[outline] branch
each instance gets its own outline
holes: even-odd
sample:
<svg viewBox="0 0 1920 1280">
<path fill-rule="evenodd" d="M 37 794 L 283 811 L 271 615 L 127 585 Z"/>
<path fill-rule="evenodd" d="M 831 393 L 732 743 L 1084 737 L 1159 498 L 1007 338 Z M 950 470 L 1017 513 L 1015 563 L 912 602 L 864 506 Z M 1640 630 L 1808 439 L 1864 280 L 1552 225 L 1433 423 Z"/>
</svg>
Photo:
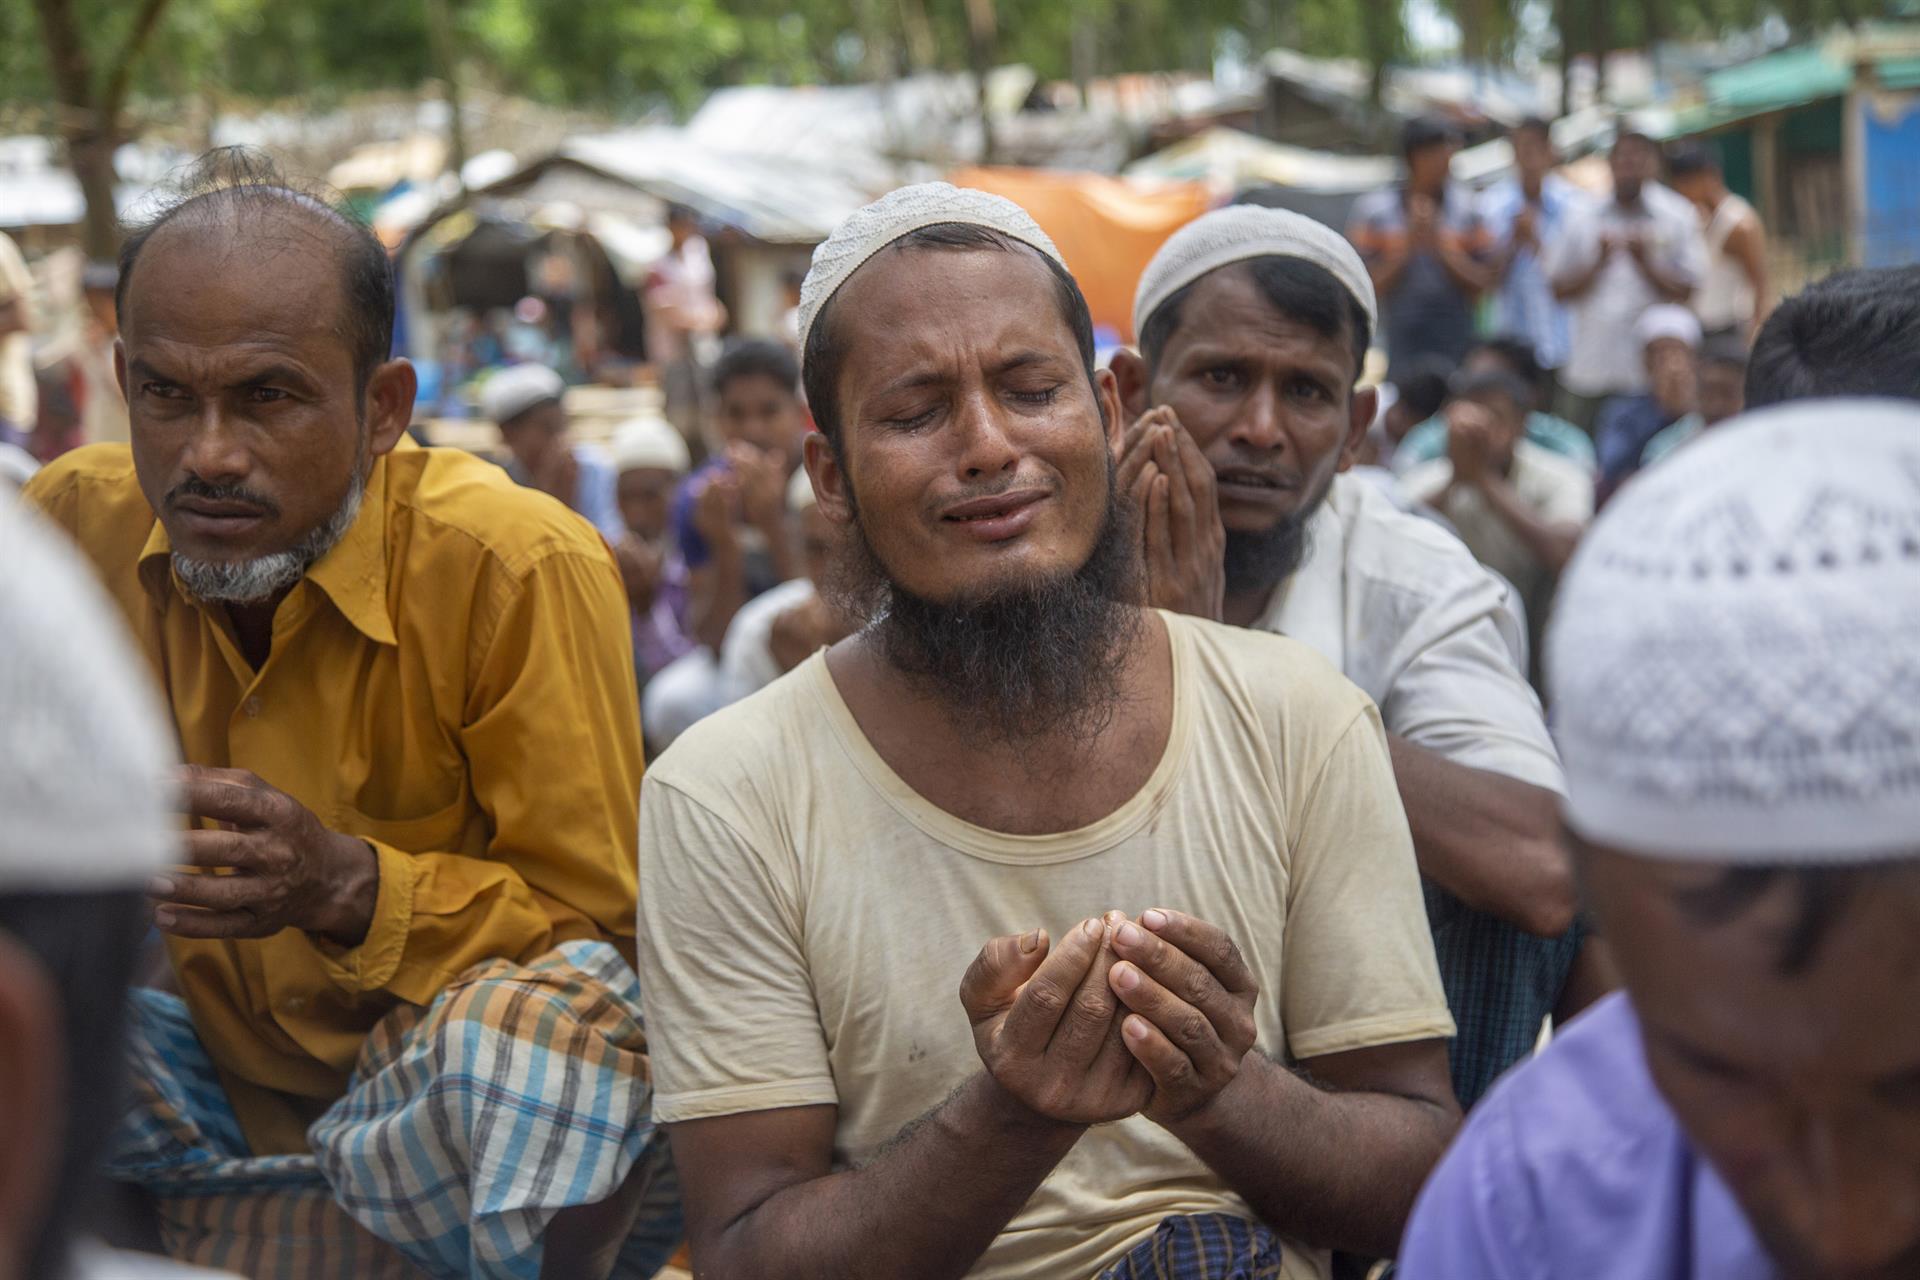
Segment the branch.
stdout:
<svg viewBox="0 0 1920 1280">
<path fill-rule="evenodd" d="M 134 67 L 144 47 L 157 27 L 169 0 L 143 0 L 142 6 L 110 72 L 100 106 L 103 128 L 110 127 L 117 118 L 128 91 Z"/>
</svg>

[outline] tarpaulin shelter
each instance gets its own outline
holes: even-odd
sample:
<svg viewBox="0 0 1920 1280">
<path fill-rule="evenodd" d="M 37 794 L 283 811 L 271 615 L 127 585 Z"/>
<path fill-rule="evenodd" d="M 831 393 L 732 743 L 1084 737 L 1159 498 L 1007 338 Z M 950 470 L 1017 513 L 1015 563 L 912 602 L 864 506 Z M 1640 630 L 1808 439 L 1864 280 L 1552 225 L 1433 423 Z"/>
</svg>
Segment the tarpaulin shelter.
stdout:
<svg viewBox="0 0 1920 1280">
<path fill-rule="evenodd" d="M 995 167 L 967 167 L 952 172 L 952 183 L 1000 194 L 1025 208 L 1056 243 L 1087 299 L 1095 324 L 1110 328 L 1124 340 L 1132 340 L 1131 311 L 1138 278 L 1157 249 L 1178 228 L 1207 210 L 1212 202 L 1207 186 L 1194 181 L 1144 185 L 1101 175 L 1075 172 Z"/>
</svg>

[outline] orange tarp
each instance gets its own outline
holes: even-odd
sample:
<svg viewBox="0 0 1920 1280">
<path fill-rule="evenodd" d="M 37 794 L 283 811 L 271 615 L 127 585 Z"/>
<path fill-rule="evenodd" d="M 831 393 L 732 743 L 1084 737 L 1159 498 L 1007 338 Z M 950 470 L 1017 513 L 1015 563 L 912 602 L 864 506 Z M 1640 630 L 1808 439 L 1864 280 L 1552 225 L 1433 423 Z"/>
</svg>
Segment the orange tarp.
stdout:
<svg viewBox="0 0 1920 1280">
<path fill-rule="evenodd" d="M 1057 244 L 1086 297 L 1095 323 L 1113 328 L 1124 341 L 1132 341 L 1131 311 L 1138 278 L 1157 249 L 1175 230 L 1207 210 L 1212 200 L 1201 183 L 1136 184 L 1103 175 L 1062 171 L 993 167 L 972 167 L 955 170 L 949 177 L 954 184 L 1000 194 L 1025 208 Z"/>
</svg>

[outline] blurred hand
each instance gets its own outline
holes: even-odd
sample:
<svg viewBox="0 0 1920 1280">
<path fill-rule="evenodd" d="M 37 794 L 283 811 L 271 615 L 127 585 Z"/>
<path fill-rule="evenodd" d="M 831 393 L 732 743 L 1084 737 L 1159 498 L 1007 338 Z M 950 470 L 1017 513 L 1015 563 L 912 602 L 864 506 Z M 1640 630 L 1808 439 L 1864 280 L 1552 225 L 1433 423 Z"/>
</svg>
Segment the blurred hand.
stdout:
<svg viewBox="0 0 1920 1280">
<path fill-rule="evenodd" d="M 1123 1042 L 1153 1077 L 1155 1088 L 1144 1114 L 1163 1126 L 1173 1126 L 1202 1112 L 1236 1077 L 1257 1036 L 1253 1015 L 1259 984 L 1232 939 L 1221 928 L 1175 910 L 1153 909 L 1114 930 L 1114 951 L 1121 959 L 1108 970 L 1112 988 L 1131 1013 L 1122 1021 Z"/>
<path fill-rule="evenodd" d="M 974 1030 L 977 1051 L 991 1078 L 1026 1109 L 1062 1124 L 1089 1125 L 1121 1119 L 1141 1111 L 1153 1093 L 1153 1079 L 1121 1039 L 1117 1001 L 1109 985 L 1108 971 L 1113 962 L 1112 931 L 1125 918 L 1117 911 L 1076 925 L 1058 944 L 1050 948 L 1044 930 L 993 939 L 983 948 L 963 978 L 959 995 Z"/>
<path fill-rule="evenodd" d="M 571 507 L 574 501 L 579 471 L 578 461 L 573 450 L 562 440 L 550 450 L 530 477 L 532 486 Z"/>
<path fill-rule="evenodd" d="M 1140 534 L 1148 605 L 1217 621 L 1223 617 L 1225 533 L 1219 511 L 1214 471 L 1169 406 L 1148 409 L 1125 433 L 1118 449 L 1116 484 L 1132 506 Z"/>
<path fill-rule="evenodd" d="M 733 548 L 738 546 L 736 515 L 741 505 L 741 479 L 737 474 L 724 470 L 709 473 L 693 503 L 691 521 L 694 529 L 711 549 Z"/>
<path fill-rule="evenodd" d="M 1512 229 L 1512 237 L 1516 244 L 1538 249 L 1539 243 L 1537 215 L 1534 208 L 1529 205 L 1523 207 L 1515 217 Z"/>
<path fill-rule="evenodd" d="M 786 492 L 789 481 L 784 459 L 747 444 L 736 442 L 728 447 L 729 465 L 739 479 L 742 514 L 747 522 L 767 533 L 770 538 L 785 538 Z"/>
<path fill-rule="evenodd" d="M 615 548 L 616 559 L 632 610 L 639 614 L 650 610 L 657 592 L 660 577 L 665 561 L 664 548 L 630 533 Z"/>
<path fill-rule="evenodd" d="M 1437 237 L 1439 208 L 1435 201 L 1423 194 L 1415 193 L 1410 197 L 1407 211 L 1409 239 L 1416 245 L 1422 247 L 1431 247 Z"/>
<path fill-rule="evenodd" d="M 1452 465 L 1454 482 L 1460 485 L 1477 486 L 1483 483 L 1493 468 L 1495 427 L 1491 413 L 1482 406 L 1469 401 L 1455 400 L 1448 405 L 1445 412 L 1448 428 L 1448 456 Z"/>
</svg>

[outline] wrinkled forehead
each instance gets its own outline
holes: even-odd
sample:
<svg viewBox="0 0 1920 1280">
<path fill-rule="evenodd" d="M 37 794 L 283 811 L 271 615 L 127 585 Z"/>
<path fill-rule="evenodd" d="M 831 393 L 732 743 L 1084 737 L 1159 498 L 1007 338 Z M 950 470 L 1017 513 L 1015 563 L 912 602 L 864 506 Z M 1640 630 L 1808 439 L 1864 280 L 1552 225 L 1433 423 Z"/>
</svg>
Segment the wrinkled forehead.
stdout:
<svg viewBox="0 0 1920 1280">
<path fill-rule="evenodd" d="M 885 246 L 852 272 L 828 304 L 827 320 L 851 367 L 867 355 L 909 346 L 931 354 L 939 350 L 991 345 L 1014 339 L 1029 343 L 1043 339 L 1077 351 L 1076 336 L 1060 302 L 1058 281 L 1041 252 L 1023 243 L 955 246 L 923 244 L 904 237 Z"/>
</svg>

